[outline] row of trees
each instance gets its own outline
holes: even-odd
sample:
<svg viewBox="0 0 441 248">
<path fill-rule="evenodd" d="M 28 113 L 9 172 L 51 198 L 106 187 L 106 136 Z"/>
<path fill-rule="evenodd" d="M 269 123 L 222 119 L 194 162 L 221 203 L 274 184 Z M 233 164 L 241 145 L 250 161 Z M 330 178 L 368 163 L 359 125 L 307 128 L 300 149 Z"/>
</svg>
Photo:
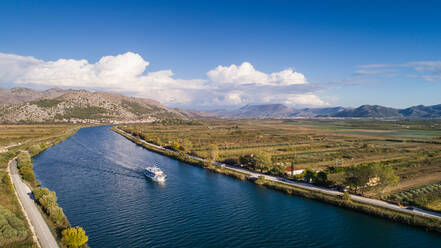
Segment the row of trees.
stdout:
<svg viewBox="0 0 441 248">
<path fill-rule="evenodd" d="M 23 178 L 25 180 L 34 185 L 36 184 L 36 181 L 35 176 L 33 170 L 33 166 L 30 155 L 31 154 L 23 152 L 19 154 L 17 161 L 17 167 L 19 171 L 19 172 Z"/>
<path fill-rule="evenodd" d="M 248 168 L 256 171 L 265 172 L 269 172 L 273 174 L 280 175 L 282 175 L 285 171 L 286 167 L 285 167 L 284 163 L 273 163 L 271 157 L 272 156 L 267 153 L 263 152 L 255 152 L 257 153 L 249 154 L 240 157 L 239 160 L 240 164 Z"/>
<path fill-rule="evenodd" d="M 35 199 L 40 205 L 45 213 L 49 216 L 49 218 L 55 225 L 58 230 L 61 231 L 62 238 L 61 239 L 64 244 L 69 247 L 80 247 L 85 244 L 88 240 L 84 230 L 80 227 L 70 227 L 70 223 L 62 210 L 63 209 L 58 206 L 56 192 L 51 191 L 47 188 L 42 188 L 38 187 L 33 190 L 33 194 Z"/>
<path fill-rule="evenodd" d="M 51 220 L 59 230 L 61 230 L 71 227 L 69 223 L 61 208 L 58 206 L 56 192 L 51 191 L 47 188 L 42 188 L 38 187 L 33 190 L 33 194 L 35 199 L 40 205 L 45 213 L 48 215 Z"/>
<path fill-rule="evenodd" d="M 309 168 L 305 170 L 304 174 L 303 172 L 304 179 L 308 182 L 313 183 L 320 186 L 329 186 L 332 182 L 329 181 L 327 172 L 324 171 L 316 172 Z"/>
</svg>

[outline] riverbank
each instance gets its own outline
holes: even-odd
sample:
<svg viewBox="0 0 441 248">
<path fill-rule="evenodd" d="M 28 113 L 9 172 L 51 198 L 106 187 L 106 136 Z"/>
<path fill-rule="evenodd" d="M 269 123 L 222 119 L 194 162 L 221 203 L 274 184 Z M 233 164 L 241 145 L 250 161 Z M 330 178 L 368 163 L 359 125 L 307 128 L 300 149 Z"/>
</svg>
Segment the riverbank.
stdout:
<svg viewBox="0 0 441 248">
<path fill-rule="evenodd" d="M 39 182 L 35 180 L 31 158 L 36 156 L 46 149 L 55 145 L 73 136 L 81 127 L 75 126 L 63 133 L 44 137 L 26 142 L 20 143 L 2 155 L 11 158 L 8 162 L 6 170 L 9 177 L 9 181 L 13 183 L 12 191 L 10 192 L 18 202 L 28 225 L 31 236 L 38 236 L 38 242 L 34 237 L 34 245 L 40 247 L 62 247 L 61 241 L 61 231 L 54 218 L 42 209 L 42 207 L 31 196 L 31 192 L 36 189 L 40 189 Z M 61 218 L 68 222 L 66 217 L 61 209 L 56 214 L 57 218 Z M 20 157 L 24 160 L 21 165 L 17 166 L 17 157 Z M 9 247 L 14 247 L 15 243 L 11 243 Z M 21 247 L 19 243 L 17 247 Z"/>
<path fill-rule="evenodd" d="M 31 191 L 30 187 L 23 182 L 17 168 L 17 162 L 15 157 L 10 163 L 8 167 L 8 170 L 15 189 L 15 192 L 19 201 L 23 211 L 29 224 L 34 237 L 34 242 L 40 247 L 47 248 L 45 247 L 58 248 L 57 242 L 51 232 L 51 231 L 42 214 L 39 210 L 35 202 L 31 196 Z"/>
<path fill-rule="evenodd" d="M 245 170 L 241 168 L 236 168 L 223 164 L 217 162 L 211 163 L 199 158 L 183 153 L 179 153 L 154 144 L 149 143 L 143 140 L 137 138 L 115 127 L 110 128 L 117 133 L 125 137 L 135 143 L 147 149 L 179 160 L 194 165 L 210 169 L 220 173 L 236 177 L 243 180 L 247 179 L 265 187 L 279 190 L 286 193 L 305 197 L 311 199 L 318 200 L 342 207 L 395 221 L 420 227 L 430 230 L 441 232 L 441 220 L 437 216 L 429 217 L 431 215 L 423 212 L 414 212 L 413 210 L 401 209 L 397 206 L 383 202 L 358 196 L 350 196 L 350 199 L 346 199 L 341 192 L 336 191 L 311 185 L 307 185 L 291 181 L 287 182 L 275 177 L 265 175 L 258 173 Z"/>
</svg>

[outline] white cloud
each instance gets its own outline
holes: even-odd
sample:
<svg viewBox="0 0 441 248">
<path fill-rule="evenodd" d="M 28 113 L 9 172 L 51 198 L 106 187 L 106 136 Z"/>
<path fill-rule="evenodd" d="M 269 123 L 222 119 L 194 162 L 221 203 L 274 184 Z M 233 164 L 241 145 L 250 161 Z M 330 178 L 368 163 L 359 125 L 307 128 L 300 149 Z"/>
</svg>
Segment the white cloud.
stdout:
<svg viewBox="0 0 441 248">
<path fill-rule="evenodd" d="M 360 81 L 361 78 L 368 76 L 380 76 L 399 77 L 403 77 L 418 78 L 423 79 L 427 81 L 437 81 L 441 80 L 441 61 L 414 61 L 401 64 L 376 64 L 360 65 L 355 67 L 362 69 L 354 71 L 355 76 L 341 81 L 339 82 L 346 81 L 353 82 Z"/>
<path fill-rule="evenodd" d="M 387 74 L 392 73 L 398 71 L 394 69 L 377 69 L 375 70 L 359 70 L 355 71 L 355 75 L 363 76 L 364 75 L 374 75 Z"/>
<path fill-rule="evenodd" d="M 274 95 L 268 96 L 264 98 L 265 102 L 277 102 L 282 103 L 287 105 L 291 105 L 312 106 L 325 106 L 329 105 L 329 104 L 321 99 L 317 96 L 311 93 L 305 93 L 303 94 L 284 94 Z"/>
<path fill-rule="evenodd" d="M 153 98 L 166 103 L 172 103 L 189 102 L 189 96 L 185 95 L 185 90 L 203 87 L 204 80 L 190 80 L 174 79 L 172 70 L 163 70 L 144 74 L 149 63 L 142 58 L 139 54 L 129 52 L 115 56 L 108 56 L 102 57 L 96 64 L 91 64 L 86 60 L 60 59 L 56 61 L 45 61 L 36 59 L 32 57 L 25 57 L 16 55 L 0 54 L 0 82 L 11 82 L 15 84 L 31 84 L 49 86 L 100 89 L 128 92 L 140 96 Z"/>
<path fill-rule="evenodd" d="M 240 65 L 219 66 L 207 73 L 208 79 L 192 79 L 188 80 L 175 78 L 172 70 L 148 71 L 149 62 L 143 59 L 139 54 L 128 52 L 115 56 L 104 56 L 94 64 L 86 60 L 62 59 L 54 61 L 46 61 L 30 57 L 0 53 L 0 85 L 12 84 L 17 85 L 32 85 L 52 87 L 77 88 L 85 88 L 95 90 L 104 90 L 128 93 L 135 96 L 153 98 L 167 105 L 191 107 L 213 107 L 217 105 L 238 106 L 250 103 L 277 102 L 292 105 L 304 105 L 321 106 L 327 104 L 312 92 L 316 90 L 309 84 L 304 75 L 289 69 L 268 74 L 257 70 L 249 63 L 245 62 Z"/>
<path fill-rule="evenodd" d="M 410 62 L 406 64 L 411 67 L 412 67 L 417 71 L 428 71 L 432 72 L 441 73 L 441 61 L 418 61 L 414 62 Z"/>
<path fill-rule="evenodd" d="M 392 65 L 388 64 L 367 64 L 363 65 L 359 65 L 356 67 L 360 68 L 369 69 L 376 68 L 380 68 L 389 67 Z"/>
<path fill-rule="evenodd" d="M 223 66 L 219 65 L 214 69 L 208 72 L 207 75 L 212 82 L 229 84 L 242 85 L 250 84 L 261 85 L 284 86 L 298 84 L 306 84 L 307 82 L 305 77 L 302 73 L 295 72 L 291 69 L 287 69 L 279 72 L 268 74 L 258 71 L 248 62 L 243 62 L 240 66 L 234 65 L 227 66 Z"/>
</svg>

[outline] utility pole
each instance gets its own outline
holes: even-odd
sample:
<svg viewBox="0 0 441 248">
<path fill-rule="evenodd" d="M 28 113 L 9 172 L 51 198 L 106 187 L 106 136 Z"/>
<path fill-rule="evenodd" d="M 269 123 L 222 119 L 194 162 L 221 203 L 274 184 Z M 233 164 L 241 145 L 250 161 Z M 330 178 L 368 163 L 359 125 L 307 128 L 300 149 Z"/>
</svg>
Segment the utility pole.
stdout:
<svg viewBox="0 0 441 248">
<path fill-rule="evenodd" d="M 294 174 L 294 160 L 292 160 L 291 165 L 291 176 L 295 175 Z"/>
</svg>

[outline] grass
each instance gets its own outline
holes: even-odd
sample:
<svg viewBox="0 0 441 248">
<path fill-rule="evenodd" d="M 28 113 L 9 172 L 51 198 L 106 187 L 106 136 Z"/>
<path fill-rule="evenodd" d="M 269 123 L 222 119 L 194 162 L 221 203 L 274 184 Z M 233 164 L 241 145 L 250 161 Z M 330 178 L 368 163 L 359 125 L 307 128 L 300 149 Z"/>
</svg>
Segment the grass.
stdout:
<svg viewBox="0 0 441 248">
<path fill-rule="evenodd" d="M 429 210 L 441 212 L 441 183 L 437 183 L 424 186 L 403 191 L 393 194 L 389 197 L 393 200 L 401 202 L 407 202 L 421 207 Z"/>
<path fill-rule="evenodd" d="M 0 153 L 0 247 L 8 247 L 12 248 L 27 247 L 33 247 L 34 244 L 31 233 L 26 220 L 21 210 L 18 200 L 15 195 L 13 186 L 10 178 L 6 170 L 7 165 L 10 159 L 14 158 L 16 154 L 12 152 Z"/>
</svg>

